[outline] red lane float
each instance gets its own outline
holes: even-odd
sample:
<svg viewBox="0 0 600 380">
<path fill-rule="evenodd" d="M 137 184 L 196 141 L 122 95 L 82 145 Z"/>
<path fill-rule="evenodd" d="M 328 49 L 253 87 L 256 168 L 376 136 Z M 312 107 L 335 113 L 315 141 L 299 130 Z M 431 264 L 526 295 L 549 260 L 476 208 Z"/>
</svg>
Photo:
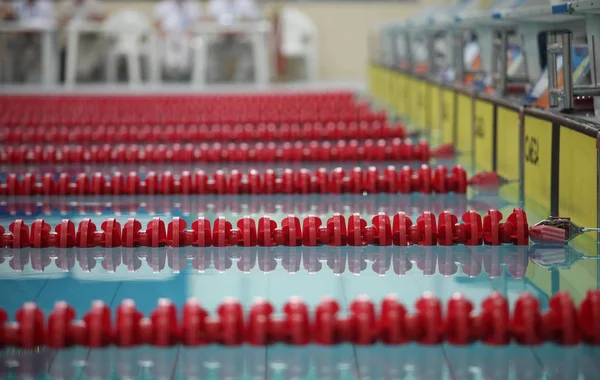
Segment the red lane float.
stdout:
<svg viewBox="0 0 600 380">
<path fill-rule="evenodd" d="M 102 127 L 119 127 L 123 126 L 134 128 L 147 125 L 164 127 L 181 125 L 190 126 L 201 124 L 247 124 L 272 123 L 276 124 L 346 122 L 385 122 L 387 118 L 386 111 L 371 111 L 369 102 L 355 99 L 351 92 L 335 93 L 276 94 L 200 95 L 137 96 L 54 96 L 0 96 L 0 126 L 14 128 L 41 127 L 45 128 L 62 127 L 73 128 L 79 126 Z"/>
<path fill-rule="evenodd" d="M 90 142 L 110 144 L 135 143 L 218 142 L 238 142 L 261 141 L 265 142 L 284 141 L 337 140 L 351 140 L 403 138 L 407 137 L 407 132 L 402 124 L 397 124 L 393 127 L 386 123 L 377 121 L 371 122 L 362 122 L 294 123 L 290 124 L 286 123 L 278 125 L 274 123 L 245 124 L 187 125 L 148 125 L 137 127 L 127 126 L 111 127 L 99 126 L 43 127 L 39 126 L 18 128 L 12 127 L 6 127 L 0 128 L 0 143 L 9 144 L 56 144 L 79 143 L 86 144 Z"/>
<path fill-rule="evenodd" d="M 246 216 L 233 223 L 224 217 L 219 217 L 211 224 L 208 219 L 201 217 L 191 223 L 189 230 L 187 221 L 177 217 L 167 224 L 160 218 L 155 218 L 147 223 L 146 230 L 142 230 L 142 224 L 132 217 L 122 226 L 116 219 L 108 219 L 97 225 L 90 219 L 83 219 L 76 228 L 72 221 L 65 219 L 53 228 L 42 219 L 36 220 L 30 227 L 22 220 L 16 220 L 6 229 L 0 225 L 0 247 L 18 248 L 77 247 L 135 247 L 139 246 L 156 247 L 168 246 L 172 247 L 195 246 L 202 247 L 251 246 L 360 246 L 371 245 L 386 246 L 393 245 L 400 246 L 417 245 L 426 246 L 463 244 L 473 246 L 485 244 L 495 246 L 504 244 L 529 245 L 529 229 L 525 212 L 520 209 L 514 209 L 505 222 L 501 222 L 502 214 L 497 210 L 490 210 L 483 218 L 474 211 L 469 211 L 462 216 L 463 223 L 458 223 L 458 218 L 447 210 L 438 216 L 426 211 L 414 222 L 403 212 L 399 212 L 391 217 L 383 213 L 373 216 L 370 224 L 357 213 L 351 215 L 347 220 L 342 214 L 335 214 L 324 222 L 319 217 L 309 216 L 302 220 L 291 214 L 283 219 L 280 226 L 267 215 L 257 220 Z"/>
<path fill-rule="evenodd" d="M 279 175 L 270 169 L 261 174 L 255 170 L 245 173 L 236 170 L 226 173 L 220 169 L 211 176 L 201 170 L 194 173 L 187 171 L 177 175 L 167 172 L 160 174 L 149 172 L 143 181 L 138 173 L 132 172 L 127 175 L 117 172 L 108 178 L 99 172 L 89 176 L 83 173 L 72 176 L 64 172 L 57 176 L 48 173 L 39 178 L 29 172 L 21 176 L 14 174 L 8 174 L 5 181 L 0 181 L 0 195 L 132 195 L 213 194 L 332 194 L 351 193 L 355 194 L 370 193 L 452 193 L 465 194 L 469 183 L 479 186 L 477 179 L 479 174 L 468 180 L 466 172 L 462 166 L 448 167 L 438 166 L 433 170 L 427 165 L 422 165 L 417 171 L 405 165 L 399 172 L 394 166 L 389 166 L 381 172 L 375 167 L 370 167 L 365 171 L 358 166 L 348 173 L 339 167 L 330 172 L 322 167 L 313 173 L 306 169 L 295 170 L 286 169 Z"/>
<path fill-rule="evenodd" d="M 317 141 L 276 144 L 272 142 L 248 144 L 244 143 L 183 144 L 113 145 L 87 145 L 71 144 L 58 147 L 50 145 L 20 145 L 0 147 L 0 163 L 9 164 L 38 163 L 50 164 L 55 163 L 131 163 L 170 162 L 291 162 L 348 161 L 427 161 L 434 157 L 448 157 L 448 146 L 442 146 L 432 152 L 426 140 L 420 140 L 415 144 L 409 139 L 395 138 L 391 140 L 363 140 L 338 141 L 333 144 L 327 141 Z"/>
<path fill-rule="evenodd" d="M 6 313 L 0 310 L 0 345 L 31 349 L 43 346 L 59 349 L 77 345 L 95 348 L 110 346 L 131 347 L 145 344 L 162 347 L 179 345 L 196 346 L 215 344 L 234 346 L 244 344 L 263 346 L 278 343 L 293 345 L 319 344 L 326 345 L 349 343 L 360 345 L 371 345 L 381 342 L 388 345 L 398 345 L 413 342 L 426 345 L 437 345 L 446 342 L 455 345 L 465 345 L 479 341 L 489 345 L 506 345 L 512 342 L 530 346 L 550 342 L 561 345 L 600 344 L 600 332 L 597 321 L 600 314 L 600 290 L 590 290 L 578 309 L 567 292 L 556 293 L 550 300 L 548 310 L 542 311 L 536 298 L 528 293 L 521 294 L 511 312 L 508 300 L 498 293 L 493 293 L 482 301 L 480 312 L 473 313 L 474 304 L 460 294 L 455 294 L 444 309 L 441 301 L 428 292 L 416 301 L 415 312 L 411 312 L 393 295 L 386 296 L 378 307 L 364 295 L 351 302 L 347 315 L 340 315 L 340 305 L 334 299 L 326 298 L 312 311 L 300 298 L 292 297 L 283 307 L 281 316 L 274 316 L 274 308 L 266 299 L 257 299 L 248 312 L 244 312 L 242 304 L 232 298 L 226 299 L 218 308 L 214 317 L 195 299 L 190 299 L 183 306 L 180 313 L 170 300 L 161 298 L 149 318 L 145 318 L 132 300 L 125 300 L 118 306 L 114 320 L 110 308 L 101 301 L 94 301 L 90 311 L 84 315 L 82 320 L 76 320 L 75 310 L 64 302 L 58 302 L 46 321 L 41 309 L 33 303 L 28 303 L 18 310 L 15 323 L 8 323 Z"/>
</svg>

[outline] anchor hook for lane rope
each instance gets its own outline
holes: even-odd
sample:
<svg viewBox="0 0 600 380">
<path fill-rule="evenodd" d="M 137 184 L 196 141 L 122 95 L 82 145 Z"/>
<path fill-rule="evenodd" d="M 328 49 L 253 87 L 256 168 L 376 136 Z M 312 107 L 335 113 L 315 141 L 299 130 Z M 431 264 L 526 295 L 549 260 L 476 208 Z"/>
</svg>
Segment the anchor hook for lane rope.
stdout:
<svg viewBox="0 0 600 380">
<path fill-rule="evenodd" d="M 566 244 L 581 234 L 589 232 L 596 232 L 600 231 L 600 228 L 586 228 L 576 225 L 569 217 L 551 216 L 546 219 L 541 221 L 530 228 L 530 237 L 533 242 L 543 244 Z"/>
</svg>

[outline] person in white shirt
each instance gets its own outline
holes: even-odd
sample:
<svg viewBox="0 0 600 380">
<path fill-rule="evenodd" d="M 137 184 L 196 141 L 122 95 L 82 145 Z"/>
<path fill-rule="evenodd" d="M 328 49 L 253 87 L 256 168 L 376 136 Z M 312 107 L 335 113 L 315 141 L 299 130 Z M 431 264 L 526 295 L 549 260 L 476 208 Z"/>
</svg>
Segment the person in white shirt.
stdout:
<svg viewBox="0 0 600 380">
<path fill-rule="evenodd" d="M 191 61 L 190 42 L 194 35 L 194 27 L 201 16 L 201 9 L 198 3 L 194 0 L 163 0 L 156 6 L 154 14 L 155 25 L 159 34 L 162 47 L 162 62 L 165 74 L 169 78 L 176 79 L 180 79 L 189 75 L 191 70 Z"/>
<path fill-rule="evenodd" d="M 251 46 L 248 40 L 245 36 L 233 35 L 224 35 L 216 39 L 209 48 L 209 55 L 216 58 L 209 61 L 209 81 L 218 81 L 223 79 L 223 74 L 221 71 L 224 62 L 234 60 L 235 62 L 234 79 L 236 82 L 247 81 L 252 77 L 252 51 Z M 224 25 L 231 25 L 238 22 L 258 21 L 261 17 L 261 13 L 254 0 L 209 0 L 208 7 L 208 16 L 214 22 Z"/>
<path fill-rule="evenodd" d="M 41 41 L 39 33 L 21 33 L 9 41 L 9 49 L 11 58 L 15 69 L 16 79 L 20 81 L 33 82 L 38 81 L 41 75 Z M 55 26 L 56 22 L 54 12 L 54 6 L 50 0 L 15 0 L 5 14 L 5 18 L 14 21 L 35 27 L 49 28 Z"/>
<path fill-rule="evenodd" d="M 85 22 L 102 22 L 105 18 L 105 12 L 102 3 L 98 0 L 62 0 L 59 5 L 58 10 L 58 19 L 61 26 L 65 26 L 70 23 Z M 84 34 L 80 36 L 79 51 L 80 55 L 78 59 L 77 75 L 85 79 L 89 79 L 95 71 L 100 70 L 103 62 L 102 58 L 105 50 L 105 45 L 102 36 L 95 34 Z M 63 46 L 62 53 L 64 58 L 66 51 Z M 61 42 L 64 47 L 64 38 Z"/>
<path fill-rule="evenodd" d="M 54 6 L 50 0 L 15 0 L 9 12 L 9 18 L 43 27 L 50 27 L 55 25 Z"/>
</svg>

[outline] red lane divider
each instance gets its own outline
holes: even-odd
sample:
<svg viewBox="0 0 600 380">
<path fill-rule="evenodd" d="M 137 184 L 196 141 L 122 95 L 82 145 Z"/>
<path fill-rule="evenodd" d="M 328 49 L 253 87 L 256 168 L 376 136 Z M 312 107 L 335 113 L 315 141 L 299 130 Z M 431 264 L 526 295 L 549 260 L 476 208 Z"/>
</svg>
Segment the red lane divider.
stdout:
<svg viewBox="0 0 600 380">
<path fill-rule="evenodd" d="M 0 195 L 134 195 L 138 194 L 153 195 L 188 194 L 295 194 L 390 193 L 466 193 L 468 183 L 481 187 L 481 178 L 487 180 L 495 174 L 481 173 L 468 180 L 466 172 L 461 165 L 450 168 L 440 165 L 433 170 L 427 165 L 422 165 L 417 171 L 405 165 L 399 172 L 394 166 L 390 166 L 381 173 L 373 166 L 364 171 L 358 166 L 347 174 L 339 167 L 330 172 L 323 168 L 317 170 L 314 174 L 306 169 L 294 170 L 286 169 L 279 175 L 270 169 L 261 174 L 254 170 L 244 174 L 237 170 L 233 170 L 229 173 L 219 170 L 211 176 L 200 170 L 195 173 L 186 171 L 178 175 L 167 172 L 160 174 L 150 171 L 142 181 L 138 173 L 132 172 L 126 175 L 118 172 L 108 178 L 100 173 L 96 173 L 90 176 L 84 173 L 76 175 L 74 182 L 68 173 L 61 173 L 56 181 L 53 174 L 45 174 L 39 180 L 34 174 L 26 173 L 20 177 L 15 174 L 8 174 L 5 181 L 0 181 Z"/>
<path fill-rule="evenodd" d="M 254 125 L 249 123 L 230 125 L 167 125 L 147 125 L 138 127 L 128 126 L 111 127 L 99 126 L 51 127 L 8 127 L 0 128 L 0 143 L 9 143 L 13 144 L 26 143 L 47 143 L 51 144 L 78 143 L 105 143 L 109 144 L 122 143 L 199 142 L 297 141 L 359 139 L 357 140 L 372 139 L 406 138 L 407 132 L 401 123 L 391 128 L 387 123 L 375 122 L 355 122 L 347 123 L 343 122 L 288 124 L 261 123 Z"/>
<path fill-rule="evenodd" d="M 152 125 L 238 124 L 279 123 L 348 122 L 385 122 L 387 118 L 386 111 L 371 111 L 369 102 L 355 99 L 350 92 L 336 94 L 324 93 L 277 95 L 244 95 L 230 96 L 224 95 L 182 96 L 21 96 L 0 97 L 0 125 L 13 128 L 37 126 L 46 127 L 104 126 L 109 127 Z"/>
<path fill-rule="evenodd" d="M 54 309 L 46 319 L 41 309 L 34 303 L 27 303 L 17 311 L 15 323 L 7 323 L 7 313 L 0 311 L 0 345 L 31 349 L 42 346 L 59 349 L 77 345 L 95 348 L 108 346 L 131 347 L 146 344 L 165 347 L 178 345 L 195 346 L 214 344 L 233 346 L 244 344 L 259 346 L 281 343 L 292 345 L 305 345 L 311 343 L 322 345 L 349 343 L 360 345 L 372 345 L 380 342 L 389 345 L 398 345 L 413 342 L 426 345 L 435 345 L 447 342 L 454 345 L 464 345 L 479 342 L 490 345 L 506 345 L 512 342 L 522 345 L 537 345 L 548 342 L 564 345 L 575 345 L 581 343 L 600 345 L 600 290 L 590 290 L 578 308 L 567 292 L 558 292 L 550 299 L 548 310 L 542 311 L 538 300 L 529 293 L 522 293 L 511 310 L 508 299 L 498 293 L 493 293 L 482 301 L 480 313 L 474 313 L 474 304 L 460 294 L 453 295 L 444 308 L 441 300 L 426 292 L 416 303 L 415 312 L 411 312 L 393 295 L 386 296 L 379 308 L 365 296 L 358 297 L 352 302 L 347 315 L 340 315 L 340 304 L 332 298 L 324 298 L 313 311 L 299 297 L 292 297 L 283 307 L 281 316 L 274 316 L 275 308 L 266 300 L 258 298 L 246 314 L 241 303 L 232 298 L 225 299 L 213 316 L 195 299 L 187 300 L 179 313 L 176 306 L 168 299 L 160 299 L 155 309 L 147 318 L 137 309 L 133 300 L 123 300 L 113 316 L 109 307 L 101 301 L 94 301 L 82 320 L 76 320 L 76 311 L 65 302 L 57 302 Z"/>
<path fill-rule="evenodd" d="M 85 145 L 71 144 L 57 147 L 50 145 L 21 145 L 0 147 L 0 163 L 16 164 L 27 163 L 99 163 L 168 162 L 265 162 L 284 161 L 288 162 L 311 161 L 379 161 L 389 160 L 398 161 L 427 161 L 433 157 L 447 157 L 452 148 L 446 144 L 431 152 L 428 142 L 423 139 L 414 145 L 410 139 L 403 140 L 396 138 L 392 140 L 338 141 L 334 143 L 318 141 L 277 144 L 273 143 L 238 144 L 232 143 L 223 145 L 219 143 L 207 144 L 159 144 L 137 145 Z"/>
<path fill-rule="evenodd" d="M 460 244 L 472 246 L 485 244 L 495 246 L 503 244 L 529 245 L 529 228 L 525 212 L 520 209 L 515 209 L 503 223 L 501 211 L 491 210 L 482 218 L 476 211 L 467 211 L 461 218 L 463 223 L 459 223 L 457 217 L 448 211 L 442 212 L 437 219 L 434 213 L 426 211 L 414 222 L 403 212 L 399 212 L 391 217 L 383 213 L 372 216 L 371 225 L 356 212 L 347 219 L 342 214 L 335 214 L 324 223 L 318 216 L 308 216 L 302 220 L 291 214 L 282 220 L 280 228 L 268 215 L 256 220 L 250 217 L 244 217 L 233 223 L 224 217 L 219 217 L 211 224 L 207 218 L 200 217 L 191 224 L 191 229 L 187 229 L 188 223 L 177 216 L 167 224 L 158 217 L 151 220 L 144 231 L 140 222 L 132 217 L 123 226 L 114 218 L 103 220 L 98 231 L 95 223 L 87 218 L 80 222 L 77 229 L 72 221 L 65 219 L 53 228 L 42 219 L 36 220 L 30 227 L 22 220 L 17 220 L 10 224 L 8 233 L 0 226 L 0 247 L 18 248 L 77 247 L 135 247 L 139 246 L 156 247 L 168 246 L 172 247 L 195 246 L 202 247 L 251 246 L 363 246 L 368 245 L 387 246 L 394 245 L 449 246 Z"/>
</svg>

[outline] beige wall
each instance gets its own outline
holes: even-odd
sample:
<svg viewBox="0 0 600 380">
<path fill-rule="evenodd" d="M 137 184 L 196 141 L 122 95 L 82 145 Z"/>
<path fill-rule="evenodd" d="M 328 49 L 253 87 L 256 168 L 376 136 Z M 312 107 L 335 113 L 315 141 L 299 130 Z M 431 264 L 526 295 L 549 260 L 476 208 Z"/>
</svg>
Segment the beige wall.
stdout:
<svg viewBox="0 0 600 380">
<path fill-rule="evenodd" d="M 353 81 L 365 79 L 367 58 L 367 39 L 370 28 L 377 23 L 396 20 L 405 19 L 419 11 L 423 7 L 448 2 L 448 0 L 422 0 L 413 2 L 381 2 L 375 1 L 353 2 L 342 1 L 294 2 L 289 5 L 306 13 L 317 26 L 319 38 L 320 79 L 327 80 Z M 154 3 L 146 1 L 126 1 L 108 2 L 109 11 L 126 8 L 134 8 L 151 14 Z M 265 8 L 265 14 L 270 15 L 275 3 L 266 3 Z"/>
</svg>

